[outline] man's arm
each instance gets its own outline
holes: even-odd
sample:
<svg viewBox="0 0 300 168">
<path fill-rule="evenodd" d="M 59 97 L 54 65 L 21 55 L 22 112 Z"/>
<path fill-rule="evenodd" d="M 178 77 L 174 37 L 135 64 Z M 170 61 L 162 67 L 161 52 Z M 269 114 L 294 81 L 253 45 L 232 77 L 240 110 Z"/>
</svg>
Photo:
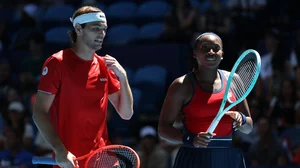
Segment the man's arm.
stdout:
<svg viewBox="0 0 300 168">
<path fill-rule="evenodd" d="M 133 98 L 130 86 L 127 78 L 123 78 L 125 79 L 120 79 L 120 90 L 114 93 L 109 95 L 109 99 L 112 104 L 115 108 L 118 113 L 121 117 L 123 119 L 128 120 L 132 117 L 133 113 Z"/>
<path fill-rule="evenodd" d="M 130 86 L 128 82 L 127 74 L 125 70 L 119 63 L 115 58 L 108 55 L 107 55 L 103 57 L 105 63 L 108 69 L 113 71 L 115 75 L 119 78 L 119 81 L 116 80 L 110 72 L 108 72 L 109 74 L 109 94 L 109 99 L 112 104 L 118 113 L 123 119 L 128 120 L 132 117 L 133 113 L 133 98 Z M 118 92 L 115 88 L 119 88 Z M 119 82 L 119 87 L 117 86 L 118 84 Z"/>
<path fill-rule="evenodd" d="M 48 142 L 56 154 L 61 152 L 66 154 L 66 156 L 68 152 L 64 145 L 61 141 L 52 124 L 49 119 L 48 112 L 52 104 L 55 97 L 55 95 L 51 94 L 44 93 L 39 91 L 36 97 L 36 101 L 33 112 L 33 116 L 32 116 L 35 123 L 44 139 Z"/>
</svg>

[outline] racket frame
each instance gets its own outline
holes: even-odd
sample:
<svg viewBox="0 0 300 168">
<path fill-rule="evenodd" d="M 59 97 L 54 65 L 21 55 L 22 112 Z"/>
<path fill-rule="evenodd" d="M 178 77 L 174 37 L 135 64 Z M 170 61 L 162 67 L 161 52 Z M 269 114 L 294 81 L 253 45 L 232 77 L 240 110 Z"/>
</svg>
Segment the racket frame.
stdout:
<svg viewBox="0 0 300 168">
<path fill-rule="evenodd" d="M 228 111 L 233 107 L 243 101 L 250 93 L 255 85 L 259 75 L 260 74 L 261 64 L 260 54 L 255 50 L 251 49 L 245 50 L 235 63 L 233 67 L 227 80 L 227 83 L 223 99 L 222 98 L 222 102 L 218 112 L 216 116 L 212 122 L 207 130 L 208 133 L 212 134 L 223 116 Z M 230 103 L 231 104 L 224 109 L 225 106 L 227 102 L 228 96 L 228 94 L 231 88 L 230 87 L 233 77 L 234 76 L 237 69 L 242 61 L 249 53 L 251 53 L 255 54 L 256 58 L 256 63 L 257 67 L 256 72 L 251 83 L 249 87 L 243 95 L 244 96 L 242 96 L 234 102 L 229 101 Z"/>
<path fill-rule="evenodd" d="M 96 154 L 104 150 L 114 148 L 125 148 L 133 153 L 136 159 L 136 168 L 139 168 L 140 166 L 140 160 L 138 154 L 131 148 L 127 146 L 121 145 L 107 145 L 109 146 L 105 146 L 91 152 L 85 155 L 78 157 L 75 159 L 73 159 L 78 161 L 82 160 L 87 159 L 87 160 L 85 164 L 86 165 L 88 160 L 95 154 Z M 55 158 L 44 157 L 34 156 L 32 159 L 32 163 L 35 164 L 52 165 L 57 165 Z"/>
</svg>

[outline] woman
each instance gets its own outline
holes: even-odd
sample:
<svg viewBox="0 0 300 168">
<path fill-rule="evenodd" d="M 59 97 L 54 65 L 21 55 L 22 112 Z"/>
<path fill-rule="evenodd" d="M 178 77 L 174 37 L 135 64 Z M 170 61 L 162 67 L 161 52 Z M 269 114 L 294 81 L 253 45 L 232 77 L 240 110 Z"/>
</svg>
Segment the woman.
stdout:
<svg viewBox="0 0 300 168">
<path fill-rule="evenodd" d="M 209 32 L 200 35 L 195 42 L 193 55 L 194 61 L 193 71 L 176 79 L 171 85 L 169 89 L 162 108 L 158 127 L 159 135 L 164 139 L 172 143 L 183 144 L 179 150 L 174 164 L 174 168 L 184 167 L 189 168 L 199 167 L 212 168 L 241 168 L 245 166 L 242 152 L 238 149 L 232 147 L 231 142 L 231 138 L 232 130 L 239 130 L 247 134 L 250 133 L 253 127 L 252 120 L 250 116 L 249 108 L 246 99 L 241 103 L 226 113 L 221 120 L 214 133 L 210 134 L 206 132 L 208 128 L 218 111 L 225 91 L 227 79 L 229 72 L 217 69 L 223 57 L 222 42 L 220 37 L 213 33 Z M 184 128 L 182 133 L 173 127 L 173 123 L 178 115 L 182 115 Z M 231 99 L 236 99 L 232 93 Z"/>
</svg>

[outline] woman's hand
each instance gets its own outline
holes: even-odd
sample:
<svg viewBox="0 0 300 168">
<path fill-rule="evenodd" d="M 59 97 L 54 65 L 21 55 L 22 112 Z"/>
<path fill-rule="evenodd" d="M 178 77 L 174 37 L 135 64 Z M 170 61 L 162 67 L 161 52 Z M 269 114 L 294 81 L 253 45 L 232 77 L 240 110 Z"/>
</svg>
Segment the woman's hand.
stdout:
<svg viewBox="0 0 300 168">
<path fill-rule="evenodd" d="M 243 123 L 242 116 L 240 113 L 241 112 L 233 111 L 229 111 L 225 113 L 225 114 L 230 116 L 234 121 L 233 123 L 233 127 L 234 131 L 235 131 L 242 126 L 242 121 Z"/>
<path fill-rule="evenodd" d="M 193 145 L 198 148 L 205 148 L 208 146 L 208 142 L 209 143 L 211 138 L 216 135 L 215 133 L 211 134 L 207 132 L 199 132 L 201 133 L 197 134 L 198 135 L 194 137 Z"/>
</svg>

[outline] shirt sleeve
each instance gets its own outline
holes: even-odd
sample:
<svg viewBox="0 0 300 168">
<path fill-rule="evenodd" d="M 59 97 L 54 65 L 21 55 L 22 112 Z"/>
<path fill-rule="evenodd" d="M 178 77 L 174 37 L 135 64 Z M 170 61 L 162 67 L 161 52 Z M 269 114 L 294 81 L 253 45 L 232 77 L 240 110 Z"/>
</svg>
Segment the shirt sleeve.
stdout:
<svg viewBox="0 0 300 168">
<path fill-rule="evenodd" d="M 117 92 L 120 88 L 120 83 L 115 74 L 112 70 L 108 70 L 108 94 L 111 94 Z"/>
<path fill-rule="evenodd" d="M 58 91 L 61 85 L 61 69 L 59 60 L 57 58 L 50 56 L 45 62 L 42 68 L 41 76 L 40 79 L 38 87 L 38 90 L 49 94 L 56 94 Z"/>
</svg>

